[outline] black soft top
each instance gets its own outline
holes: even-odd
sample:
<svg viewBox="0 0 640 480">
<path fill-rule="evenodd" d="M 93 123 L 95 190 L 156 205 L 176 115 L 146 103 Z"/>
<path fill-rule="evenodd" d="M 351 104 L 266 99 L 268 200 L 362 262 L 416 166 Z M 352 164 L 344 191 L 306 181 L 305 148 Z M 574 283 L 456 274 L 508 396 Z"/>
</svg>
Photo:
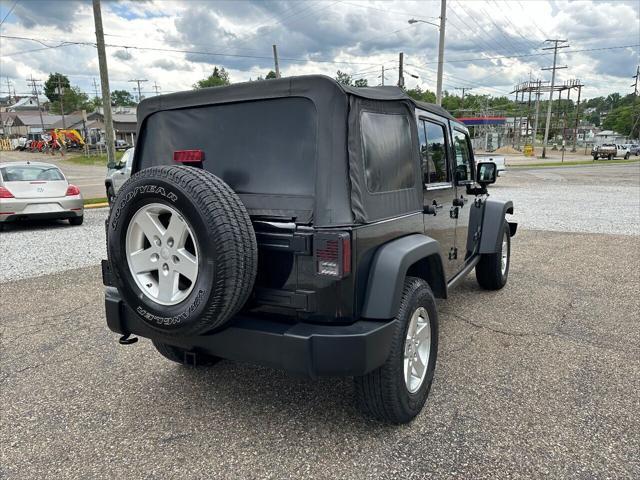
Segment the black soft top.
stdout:
<svg viewBox="0 0 640 480">
<path fill-rule="evenodd" d="M 234 84 L 226 87 L 208 88 L 157 96 L 143 100 L 138 107 L 138 143 L 135 153 L 134 172 L 153 165 L 172 164 L 172 151 L 195 148 L 205 149 L 205 167 L 220 177 L 236 191 L 251 214 L 258 216 L 290 218 L 299 223 L 329 226 L 368 222 L 422 209 L 422 193 L 415 111 L 419 108 L 453 121 L 453 117 L 439 106 L 413 100 L 401 89 L 395 86 L 375 87 L 346 87 L 327 76 L 311 75 Z M 411 154 L 415 159 L 415 185 L 405 190 L 372 194 L 366 187 L 360 126 L 360 114 L 364 111 L 405 115 L 409 121 L 413 146 Z M 259 128 L 245 126 L 244 118 L 261 118 Z"/>
<path fill-rule="evenodd" d="M 396 86 L 358 87 L 342 85 L 332 78 L 324 75 L 308 75 L 233 84 L 225 87 L 206 88 L 156 96 L 142 100 L 138 107 L 137 114 L 139 126 L 145 118 L 157 111 L 233 102 L 301 95 L 302 96 L 314 90 L 318 93 L 318 98 L 324 97 L 326 101 L 336 95 L 352 95 L 364 99 L 386 101 L 409 101 L 419 108 L 452 120 L 456 120 L 449 112 L 440 106 L 412 99 L 405 91 Z"/>
</svg>

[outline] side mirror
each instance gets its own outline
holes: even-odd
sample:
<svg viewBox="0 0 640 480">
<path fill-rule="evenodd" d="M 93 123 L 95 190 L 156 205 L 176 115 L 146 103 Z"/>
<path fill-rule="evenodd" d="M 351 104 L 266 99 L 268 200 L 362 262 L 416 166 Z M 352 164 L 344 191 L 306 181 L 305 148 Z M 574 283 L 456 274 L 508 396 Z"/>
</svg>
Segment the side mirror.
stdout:
<svg viewBox="0 0 640 480">
<path fill-rule="evenodd" d="M 476 178 L 478 184 L 482 185 L 483 187 L 489 184 L 492 184 L 496 182 L 497 174 L 497 165 L 493 162 L 480 162 L 477 166 L 477 174 Z"/>
</svg>

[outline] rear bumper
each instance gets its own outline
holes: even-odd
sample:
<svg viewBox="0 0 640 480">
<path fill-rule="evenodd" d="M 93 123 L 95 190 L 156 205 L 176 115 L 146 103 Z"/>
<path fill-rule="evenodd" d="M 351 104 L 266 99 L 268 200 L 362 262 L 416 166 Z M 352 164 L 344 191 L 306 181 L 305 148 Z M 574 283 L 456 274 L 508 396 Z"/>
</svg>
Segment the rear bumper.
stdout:
<svg viewBox="0 0 640 480">
<path fill-rule="evenodd" d="M 19 198 L 3 199 L 0 202 L 0 222 L 7 222 L 25 219 L 62 219 L 83 216 L 83 200 L 81 195 L 59 198 L 23 199 Z"/>
<path fill-rule="evenodd" d="M 229 326 L 218 332 L 204 335 L 179 337 L 167 337 L 148 327 L 122 300 L 116 288 L 107 287 L 105 291 L 105 302 L 107 325 L 113 331 L 120 334 L 132 334 L 180 347 L 190 351 L 201 352 L 227 359 L 252 363 L 283 369 L 290 372 L 314 378 L 318 376 L 356 376 L 363 375 L 381 366 L 386 360 L 390 351 L 395 321 L 377 321 L 361 320 L 349 325 L 322 325 L 303 323 L 290 323 L 269 319 L 240 315 L 230 321 Z"/>
</svg>

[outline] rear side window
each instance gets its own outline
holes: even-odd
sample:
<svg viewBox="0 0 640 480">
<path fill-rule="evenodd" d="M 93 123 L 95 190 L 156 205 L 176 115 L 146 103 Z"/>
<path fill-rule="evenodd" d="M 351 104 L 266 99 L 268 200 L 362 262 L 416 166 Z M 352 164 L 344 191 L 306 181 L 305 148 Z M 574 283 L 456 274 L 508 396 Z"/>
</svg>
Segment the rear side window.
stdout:
<svg viewBox="0 0 640 480">
<path fill-rule="evenodd" d="M 4 182 L 31 181 L 58 181 L 65 180 L 60 170 L 56 167 L 51 166 L 19 165 L 11 165 L 0 168 L 0 174 Z"/>
<path fill-rule="evenodd" d="M 361 127 L 366 185 L 370 193 L 377 193 L 401 190 L 413 187 L 414 183 L 414 169 L 412 159 L 412 151 L 411 132 L 409 118 L 405 115 L 376 113 L 364 111 L 361 115 Z"/>
</svg>

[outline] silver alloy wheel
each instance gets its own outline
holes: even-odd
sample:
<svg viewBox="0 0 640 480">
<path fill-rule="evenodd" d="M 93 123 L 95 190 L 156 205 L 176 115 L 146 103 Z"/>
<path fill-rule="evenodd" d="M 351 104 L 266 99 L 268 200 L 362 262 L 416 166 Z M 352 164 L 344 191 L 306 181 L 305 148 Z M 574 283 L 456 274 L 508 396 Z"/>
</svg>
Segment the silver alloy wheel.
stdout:
<svg viewBox="0 0 640 480">
<path fill-rule="evenodd" d="M 126 257 L 131 274 L 137 285 L 146 297 L 159 304 L 168 306 L 178 304 L 188 296 L 194 287 L 198 274 L 198 255 L 196 239 L 189 225 L 179 212 L 170 206 L 158 203 L 152 203 L 143 206 L 134 214 L 127 228 L 126 237 Z"/>
<path fill-rule="evenodd" d="M 508 248 L 508 232 L 505 232 L 503 238 L 502 244 L 501 259 L 501 273 L 503 277 L 506 273 L 508 262 L 508 257 L 509 253 Z"/>
<path fill-rule="evenodd" d="M 404 355 L 404 377 L 407 388 L 410 393 L 414 393 L 419 390 L 426 376 L 430 358 L 431 336 L 431 332 L 430 319 L 427 310 L 423 307 L 418 307 L 413 314 L 409 323 L 405 342 Z"/>
</svg>

